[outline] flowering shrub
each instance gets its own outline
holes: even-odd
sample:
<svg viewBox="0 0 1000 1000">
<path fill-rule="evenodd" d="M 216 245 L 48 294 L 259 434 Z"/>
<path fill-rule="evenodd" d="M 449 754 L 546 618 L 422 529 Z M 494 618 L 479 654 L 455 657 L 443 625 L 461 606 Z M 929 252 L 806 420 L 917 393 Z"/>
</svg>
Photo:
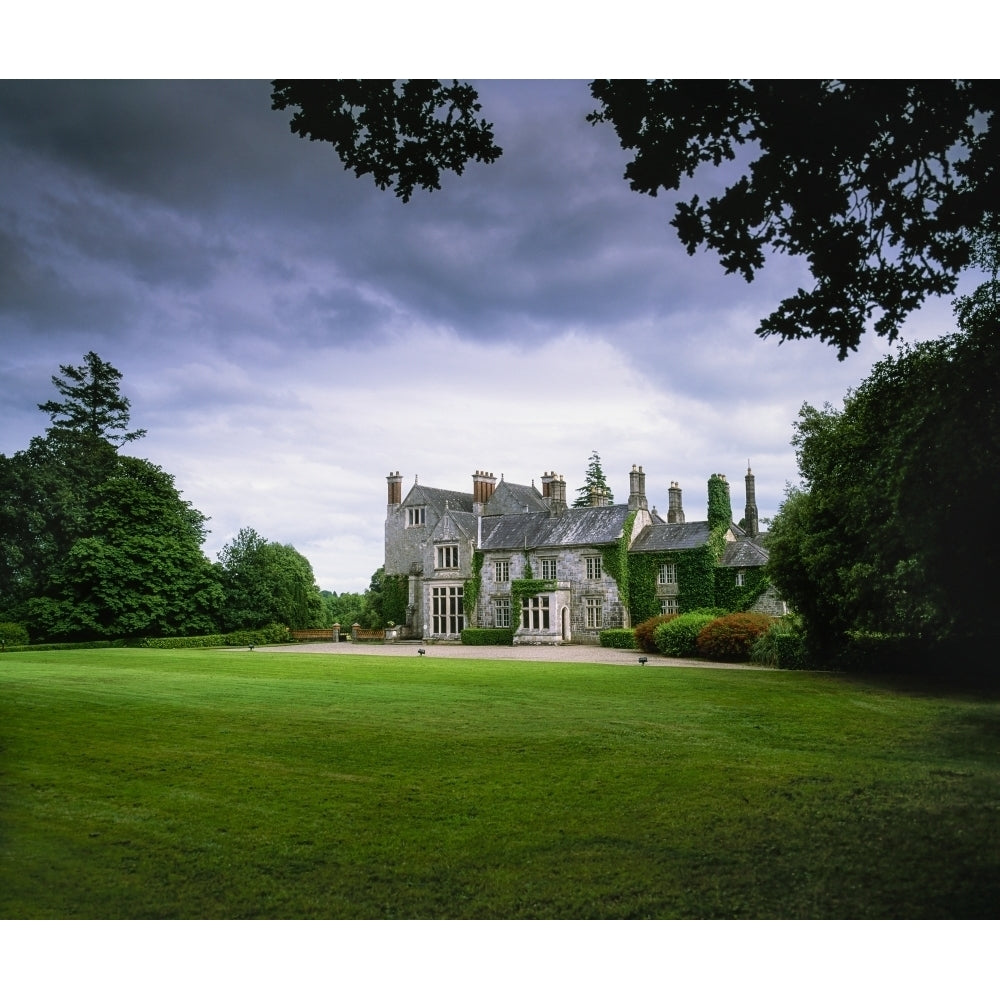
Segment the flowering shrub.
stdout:
<svg viewBox="0 0 1000 1000">
<path fill-rule="evenodd" d="M 658 624 L 653 633 L 656 650 L 664 655 L 676 657 L 685 657 L 697 655 L 697 638 L 702 629 L 715 619 L 711 613 L 695 612 L 688 612 Z"/>
<path fill-rule="evenodd" d="M 698 634 L 696 642 L 698 655 L 711 659 L 727 661 L 743 661 L 749 659 L 751 649 L 758 638 L 768 631 L 773 622 L 772 618 L 764 614 L 744 612 L 724 616 L 705 625 Z"/>
</svg>

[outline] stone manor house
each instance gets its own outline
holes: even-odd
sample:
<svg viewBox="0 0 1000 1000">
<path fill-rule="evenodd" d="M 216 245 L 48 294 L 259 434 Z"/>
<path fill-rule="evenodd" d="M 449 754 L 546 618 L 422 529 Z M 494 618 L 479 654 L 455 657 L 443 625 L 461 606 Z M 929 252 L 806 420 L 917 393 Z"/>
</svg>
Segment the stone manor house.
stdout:
<svg viewBox="0 0 1000 1000">
<path fill-rule="evenodd" d="M 511 627 L 515 644 L 598 643 L 601 629 L 631 626 L 653 615 L 709 606 L 783 614 L 786 608 L 766 579 L 767 550 L 759 542 L 753 473 L 747 468 L 744 527 L 733 524 L 727 477 L 715 473 L 709 480 L 709 519 L 686 522 L 680 485 L 670 484 L 666 519 L 648 506 L 643 468 L 632 465 L 628 504 L 611 504 L 603 494 L 592 495 L 590 506 L 578 508 L 567 506 L 565 479 L 553 472 L 541 476 L 542 489 L 507 482 L 481 470 L 472 475 L 472 493 L 425 487 L 416 479 L 404 498 L 400 472 L 389 474 L 385 536 L 385 574 L 408 579 L 408 605 L 401 635 L 426 639 L 456 639 L 466 627 Z"/>
</svg>

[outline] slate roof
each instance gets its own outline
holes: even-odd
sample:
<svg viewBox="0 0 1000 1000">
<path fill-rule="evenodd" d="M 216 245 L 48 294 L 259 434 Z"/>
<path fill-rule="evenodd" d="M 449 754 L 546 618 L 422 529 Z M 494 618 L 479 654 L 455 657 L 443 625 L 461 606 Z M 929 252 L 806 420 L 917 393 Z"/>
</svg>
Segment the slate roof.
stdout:
<svg viewBox="0 0 1000 1000">
<path fill-rule="evenodd" d="M 472 493 L 465 493 L 458 491 L 446 490 L 415 484 L 411 489 L 404 500 L 402 506 L 413 506 L 417 504 L 427 504 L 441 513 L 447 505 L 451 510 L 472 512 L 473 497 Z"/>
<path fill-rule="evenodd" d="M 562 546 L 606 545 L 621 538 L 624 522 L 629 512 L 627 505 L 614 505 L 604 507 L 582 508 L 570 508 L 554 516 L 549 513 L 507 514 L 482 519 L 482 550 L 515 550 Z"/>
<path fill-rule="evenodd" d="M 492 515 L 548 511 L 548 506 L 535 487 L 501 481 L 486 504 L 485 510 L 487 514 Z"/>
<path fill-rule="evenodd" d="M 768 553 L 763 547 L 748 538 L 741 538 L 731 542 L 727 542 L 721 562 L 721 566 L 736 567 L 748 567 L 765 565 L 768 561 Z"/>
<path fill-rule="evenodd" d="M 672 551 L 696 548 L 706 543 L 709 538 L 709 526 L 707 520 L 672 524 L 654 524 L 643 529 L 631 547 L 632 552 L 647 552 Z"/>
</svg>

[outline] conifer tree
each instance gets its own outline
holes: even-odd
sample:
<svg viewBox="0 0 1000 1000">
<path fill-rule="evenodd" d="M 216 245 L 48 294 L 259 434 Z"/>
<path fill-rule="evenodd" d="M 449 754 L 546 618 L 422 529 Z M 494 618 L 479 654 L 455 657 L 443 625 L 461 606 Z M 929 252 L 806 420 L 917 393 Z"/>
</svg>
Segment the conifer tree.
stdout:
<svg viewBox="0 0 1000 1000">
<path fill-rule="evenodd" d="M 54 431 L 82 432 L 94 438 L 102 438 L 117 447 L 143 437 L 147 431 L 140 429 L 128 431 L 130 401 L 120 393 L 121 372 L 91 351 L 85 354 L 83 366 L 61 365 L 60 370 L 64 378 L 52 375 L 52 381 L 61 394 L 63 399 L 39 404 L 39 409 L 50 414 Z"/>
<path fill-rule="evenodd" d="M 596 505 L 595 497 L 599 495 L 604 497 L 603 502 L 607 504 L 613 503 L 613 495 L 609 487 L 602 468 L 599 454 L 594 450 L 591 455 L 585 476 L 585 485 L 577 490 L 578 497 L 573 503 L 574 508 L 582 508 Z"/>
</svg>

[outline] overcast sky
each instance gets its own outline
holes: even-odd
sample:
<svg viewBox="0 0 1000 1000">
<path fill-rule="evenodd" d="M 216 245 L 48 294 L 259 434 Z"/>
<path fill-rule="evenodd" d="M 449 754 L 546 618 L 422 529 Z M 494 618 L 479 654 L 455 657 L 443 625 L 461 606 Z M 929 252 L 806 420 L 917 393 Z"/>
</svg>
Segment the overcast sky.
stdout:
<svg viewBox="0 0 1000 1000">
<path fill-rule="evenodd" d="M 0 88 L 0 452 L 12 455 L 49 426 L 37 404 L 57 396 L 50 377 L 91 350 L 121 370 L 134 425 L 149 433 L 127 449 L 172 473 L 182 496 L 211 519 L 206 551 L 211 558 L 244 526 L 309 558 L 322 589 L 362 591 L 382 562 L 387 473 L 399 469 L 405 481 L 468 491 L 477 468 L 526 484 L 551 469 L 566 476 L 569 497 L 582 483 L 590 452 L 597 450 L 617 502 L 626 501 L 631 464 L 645 467 L 649 502 L 665 512 L 669 482 L 680 481 L 688 520 L 705 518 L 707 477 L 727 473 L 739 518 L 747 461 L 754 467 L 760 516 L 772 516 L 797 469 L 789 439 L 802 402 L 838 404 L 890 347 L 873 336 L 845 363 L 827 345 L 757 339 L 756 324 L 804 279 L 796 262 L 774 259 L 752 285 L 723 273 L 715 256 L 687 256 L 669 224 L 674 199 L 633 194 L 622 177 L 627 160 L 610 126 L 592 127 L 583 120 L 593 104 L 586 81 L 478 81 L 483 108 L 505 153 L 497 163 L 446 176 L 441 192 L 417 192 L 408 204 L 345 171 L 330 146 L 300 139 L 289 131 L 290 112 L 271 111 L 269 82 L 6 82 Z M 949 301 L 928 304 L 906 327 L 910 340 L 953 330 Z"/>
</svg>

